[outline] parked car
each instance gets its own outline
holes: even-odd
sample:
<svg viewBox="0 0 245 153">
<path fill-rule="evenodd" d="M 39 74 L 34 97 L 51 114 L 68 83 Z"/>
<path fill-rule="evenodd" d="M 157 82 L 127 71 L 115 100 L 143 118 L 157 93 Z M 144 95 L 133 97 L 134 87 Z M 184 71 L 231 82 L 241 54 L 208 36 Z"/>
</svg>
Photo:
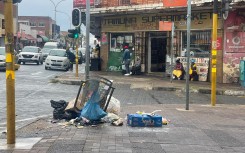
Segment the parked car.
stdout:
<svg viewBox="0 0 245 153">
<path fill-rule="evenodd" d="M 41 48 L 34 46 L 25 46 L 19 54 L 19 59 L 18 63 L 21 64 L 21 61 L 24 65 L 27 62 L 32 63 L 36 63 L 37 65 L 42 64 L 43 64 L 43 56 L 41 52 Z"/>
<path fill-rule="evenodd" d="M 6 70 L 6 56 L 5 53 L 6 55 L 5 47 L 0 47 L 0 70 Z M 16 63 L 18 63 L 18 58 L 17 53 L 18 52 L 14 51 L 15 55 L 14 53 L 15 57 L 14 55 L 15 66 L 15 70 L 18 70 L 20 66 L 18 66 L 20 65 Z"/>
<path fill-rule="evenodd" d="M 68 71 L 69 69 L 69 62 L 70 62 L 68 58 L 67 57 L 66 50 L 64 49 L 52 49 L 47 57 L 45 61 L 45 67 L 46 71 L 48 69 L 57 69 L 64 70 Z"/>
<path fill-rule="evenodd" d="M 211 54 L 207 51 L 205 51 L 199 48 L 190 48 L 190 56 L 193 57 L 209 57 L 210 55 Z M 184 55 L 186 58 L 187 54 L 186 49 L 184 49 L 183 53 L 184 51 Z"/>
<path fill-rule="evenodd" d="M 78 63 L 81 64 L 83 63 L 84 59 L 83 55 L 81 51 L 81 50 L 78 49 Z M 74 50 L 72 51 L 75 56 L 76 56 L 76 50 Z"/>
</svg>

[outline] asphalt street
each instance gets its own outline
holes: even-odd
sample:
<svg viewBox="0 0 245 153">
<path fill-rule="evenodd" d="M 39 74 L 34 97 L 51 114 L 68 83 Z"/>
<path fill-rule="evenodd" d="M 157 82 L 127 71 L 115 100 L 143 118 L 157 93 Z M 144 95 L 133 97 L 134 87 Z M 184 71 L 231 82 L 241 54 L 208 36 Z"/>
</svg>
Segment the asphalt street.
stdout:
<svg viewBox="0 0 245 153">
<path fill-rule="evenodd" d="M 15 84 L 15 88 L 16 118 L 16 127 L 19 128 L 27 124 L 40 117 L 45 117 L 43 116 L 51 115 L 53 110 L 50 105 L 50 99 L 57 100 L 64 100 L 69 101 L 75 97 L 78 90 L 78 86 L 75 86 L 60 84 L 49 83 L 49 80 L 60 74 L 65 73 L 65 71 L 47 70 L 44 69 L 44 65 L 29 64 L 27 65 L 21 65 L 19 70 L 15 72 L 16 76 Z M 0 76 L 0 131 L 4 131 L 6 127 L 6 85 L 5 72 L 0 71 Z"/>
</svg>

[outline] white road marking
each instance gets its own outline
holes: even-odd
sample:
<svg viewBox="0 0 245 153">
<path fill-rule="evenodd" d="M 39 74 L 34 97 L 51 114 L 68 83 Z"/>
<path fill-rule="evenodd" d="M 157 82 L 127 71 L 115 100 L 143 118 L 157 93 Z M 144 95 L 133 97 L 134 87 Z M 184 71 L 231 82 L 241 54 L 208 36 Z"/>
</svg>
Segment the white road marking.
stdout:
<svg viewBox="0 0 245 153">
<path fill-rule="evenodd" d="M 47 115 L 43 115 L 35 117 L 29 118 L 18 120 L 14 121 L 17 123 L 18 122 L 22 122 L 26 121 L 33 120 L 40 118 L 47 117 L 53 114 L 49 114 Z M 5 121 L 4 123 L 0 123 L 0 125 L 6 125 L 7 124 Z"/>
</svg>

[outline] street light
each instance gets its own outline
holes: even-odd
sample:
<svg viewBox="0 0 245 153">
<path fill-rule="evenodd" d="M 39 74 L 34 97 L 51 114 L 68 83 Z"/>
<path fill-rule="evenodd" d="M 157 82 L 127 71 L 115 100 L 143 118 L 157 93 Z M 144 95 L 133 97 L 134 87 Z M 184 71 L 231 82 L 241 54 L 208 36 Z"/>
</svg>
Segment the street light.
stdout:
<svg viewBox="0 0 245 153">
<path fill-rule="evenodd" d="M 62 13 L 66 15 L 68 18 L 70 25 L 70 30 L 71 28 L 71 18 L 68 14 L 68 13 L 56 10 L 56 12 Z"/>
<path fill-rule="evenodd" d="M 55 4 L 53 0 L 50 0 L 54 6 L 55 10 L 54 13 L 55 11 L 55 23 L 54 30 L 53 39 L 55 39 L 56 31 L 56 13 L 57 9 L 56 11 L 57 6 L 62 2 L 66 0 L 61 0 L 57 3 Z"/>
</svg>

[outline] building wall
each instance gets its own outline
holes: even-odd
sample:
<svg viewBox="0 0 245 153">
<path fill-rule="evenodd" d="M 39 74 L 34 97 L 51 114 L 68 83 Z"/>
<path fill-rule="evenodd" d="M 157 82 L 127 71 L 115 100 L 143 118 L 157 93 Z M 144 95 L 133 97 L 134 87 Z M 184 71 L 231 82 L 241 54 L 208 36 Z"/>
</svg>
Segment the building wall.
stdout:
<svg viewBox="0 0 245 153">
<path fill-rule="evenodd" d="M 224 70 L 223 81 L 225 83 L 237 83 L 239 80 L 239 74 L 240 76 L 239 69 L 239 64 L 241 59 L 245 60 L 245 9 L 241 9 L 236 11 L 230 12 L 228 18 L 225 20 L 224 25 L 224 40 L 223 65 L 223 72 Z"/>
<path fill-rule="evenodd" d="M 155 31 L 159 31 L 159 21 L 174 21 L 176 29 L 176 49 L 175 53 L 180 55 L 181 49 L 181 39 L 180 35 L 181 31 L 186 31 L 186 12 L 178 12 L 180 13 L 170 14 L 171 13 L 165 14 L 161 13 L 151 14 L 127 15 L 121 15 L 104 17 L 102 20 L 102 33 L 108 35 L 108 37 L 110 33 L 118 33 L 133 32 L 136 37 L 139 33 L 144 32 Z M 193 10 L 192 16 L 191 30 L 207 30 L 212 31 L 212 10 L 204 12 L 194 12 Z M 219 50 L 217 57 L 218 61 L 217 66 L 217 72 L 218 82 L 222 82 L 222 70 L 223 62 L 222 49 Z M 111 40 L 107 40 L 108 43 L 104 46 L 102 42 L 102 54 L 104 54 L 103 58 L 104 64 L 102 64 L 102 70 L 106 70 L 106 64 L 108 61 L 108 54 L 109 48 L 108 44 Z M 148 60 L 145 58 L 148 48 L 144 46 L 147 45 L 147 35 L 143 36 L 139 36 L 144 38 L 138 41 L 146 43 L 145 45 L 141 45 L 141 52 L 136 54 L 145 54 L 140 56 L 142 56 L 144 60 Z M 222 37 L 222 20 L 221 17 L 218 21 L 218 37 Z M 170 54 L 169 50 L 170 45 L 167 45 L 168 54 Z M 143 61 L 143 65 L 147 63 L 147 61 Z M 167 39 L 168 44 L 171 39 Z M 144 69 L 148 69 L 145 67 L 148 65 L 144 65 Z M 170 32 L 168 32 L 168 36 L 170 36 Z M 134 41 L 137 42 L 137 39 Z M 211 43 L 211 37 L 210 40 Z"/>
<path fill-rule="evenodd" d="M 50 17 L 34 16 L 19 16 L 19 20 L 23 20 L 24 21 L 28 20 L 30 24 L 31 24 L 35 23 L 36 25 L 34 26 L 30 25 L 31 27 L 31 29 L 39 31 L 44 31 L 46 36 L 50 38 L 52 37 L 52 25 L 54 22 Z M 43 23 L 45 24 L 44 26 L 40 26 L 39 23 Z"/>
</svg>

